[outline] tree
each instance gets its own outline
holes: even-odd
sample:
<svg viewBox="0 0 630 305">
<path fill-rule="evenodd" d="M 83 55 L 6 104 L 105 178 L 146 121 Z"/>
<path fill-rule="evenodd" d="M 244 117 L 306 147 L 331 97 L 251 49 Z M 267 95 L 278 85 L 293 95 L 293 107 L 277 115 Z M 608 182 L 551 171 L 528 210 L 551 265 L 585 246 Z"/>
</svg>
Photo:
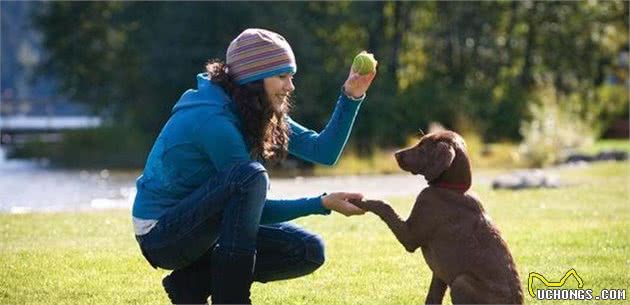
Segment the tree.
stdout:
<svg viewBox="0 0 630 305">
<path fill-rule="evenodd" d="M 211 57 L 222 59 L 229 41 L 247 27 L 263 27 L 279 32 L 289 40 L 297 56 L 296 101 L 293 116 L 314 129 L 323 128 L 354 56 L 363 49 L 373 52 L 379 61 L 378 75 L 358 118 L 351 142 L 359 151 L 369 153 L 375 146 L 400 145 L 408 135 L 436 120 L 450 128 L 478 132 L 485 140 L 520 139 L 520 121 L 529 119 L 528 106 L 542 84 L 548 85 L 550 80 L 557 93 L 573 97 L 559 100 L 570 101 L 580 108 L 585 120 L 588 115 L 607 120 L 627 108 L 628 100 L 615 90 L 602 90 L 607 76 L 614 70 L 619 50 L 628 44 L 628 1 L 609 1 L 593 4 L 589 2 L 277 2 L 273 5 L 263 2 L 57 2 L 43 4 L 36 18 L 50 56 L 44 70 L 59 76 L 65 93 L 105 114 L 114 122 L 143 133 L 148 147 L 168 116 L 171 108 L 183 91 L 196 86 L 194 77 Z"/>
</svg>

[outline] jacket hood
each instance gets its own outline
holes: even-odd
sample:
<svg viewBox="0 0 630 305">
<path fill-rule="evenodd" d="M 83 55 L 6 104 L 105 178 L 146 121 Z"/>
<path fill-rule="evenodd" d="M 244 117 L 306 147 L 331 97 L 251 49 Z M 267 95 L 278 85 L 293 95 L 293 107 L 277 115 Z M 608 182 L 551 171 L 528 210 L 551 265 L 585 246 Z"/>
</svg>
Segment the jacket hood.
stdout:
<svg viewBox="0 0 630 305">
<path fill-rule="evenodd" d="M 197 80 L 197 89 L 189 89 L 183 94 L 173 108 L 172 113 L 185 108 L 204 106 L 217 107 L 222 108 L 229 104 L 230 98 L 221 87 L 210 81 L 207 73 L 200 73 L 196 76 Z"/>
</svg>

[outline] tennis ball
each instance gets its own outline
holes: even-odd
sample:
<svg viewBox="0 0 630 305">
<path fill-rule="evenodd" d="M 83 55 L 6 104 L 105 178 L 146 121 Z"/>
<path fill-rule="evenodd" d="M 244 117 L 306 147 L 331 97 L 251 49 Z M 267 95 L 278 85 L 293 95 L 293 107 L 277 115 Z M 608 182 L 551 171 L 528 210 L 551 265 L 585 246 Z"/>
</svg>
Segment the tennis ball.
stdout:
<svg viewBox="0 0 630 305">
<path fill-rule="evenodd" d="M 375 71 L 377 63 L 378 63 L 375 59 L 373 54 L 363 51 L 354 58 L 352 66 L 352 70 L 362 75 L 365 75 Z"/>
</svg>

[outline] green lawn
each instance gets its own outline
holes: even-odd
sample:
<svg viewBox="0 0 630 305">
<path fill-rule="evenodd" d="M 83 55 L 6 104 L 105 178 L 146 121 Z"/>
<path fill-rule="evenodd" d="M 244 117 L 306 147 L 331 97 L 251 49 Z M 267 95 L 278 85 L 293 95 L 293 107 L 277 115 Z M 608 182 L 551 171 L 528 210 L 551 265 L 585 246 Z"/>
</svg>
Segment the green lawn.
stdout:
<svg viewBox="0 0 630 305">
<path fill-rule="evenodd" d="M 393 155 L 395 151 L 404 147 L 386 149 L 377 148 L 368 156 L 361 156 L 351 150 L 345 151 L 335 166 L 316 165 L 312 173 L 306 173 L 295 170 L 277 171 L 273 174 L 286 176 L 295 175 L 335 176 L 340 175 L 379 174 L 401 173 Z M 528 163 L 519 153 L 519 145 L 511 142 L 503 142 L 483 144 L 477 136 L 464 136 L 470 157 L 475 168 L 491 171 L 498 169 L 526 168 Z M 599 140 L 589 146 L 585 146 L 575 150 L 576 152 L 594 155 L 605 150 L 620 150 L 630 153 L 630 140 L 609 139 Z M 407 147 L 417 144 L 417 139 L 411 137 Z"/>
<path fill-rule="evenodd" d="M 542 273 L 549 281 L 557 281 L 569 268 L 574 268 L 584 281 L 584 288 L 593 289 L 596 295 L 603 288 L 629 288 L 630 244 L 630 163 L 600 163 L 586 168 L 566 168 L 558 171 L 562 181 L 570 185 L 559 189 L 516 191 L 494 191 L 484 186 L 473 187 L 508 242 L 517 263 L 527 304 L 556 304 L 556 301 L 536 301 L 527 294 L 527 277 L 530 272 Z M 128 210 L 105 212 L 9 215 L 0 215 L 0 304 L 167 304 L 167 299 L 159 282 L 166 272 L 153 270 L 142 258 L 134 241 Z M 309 217 L 296 221 L 322 235 L 327 243 L 327 263 L 314 274 L 299 279 L 266 284 L 254 284 L 253 301 L 258 304 L 417 304 L 423 302 L 430 280 L 430 273 L 420 253 L 407 254 L 377 217 L 371 215 L 347 218 L 338 215 Z M 413 198 L 389 198 L 402 215 L 408 214 Z M 576 282 L 570 278 L 566 287 L 576 288 Z M 597 304 L 619 304 L 627 301 L 618 302 L 606 301 Z"/>
</svg>

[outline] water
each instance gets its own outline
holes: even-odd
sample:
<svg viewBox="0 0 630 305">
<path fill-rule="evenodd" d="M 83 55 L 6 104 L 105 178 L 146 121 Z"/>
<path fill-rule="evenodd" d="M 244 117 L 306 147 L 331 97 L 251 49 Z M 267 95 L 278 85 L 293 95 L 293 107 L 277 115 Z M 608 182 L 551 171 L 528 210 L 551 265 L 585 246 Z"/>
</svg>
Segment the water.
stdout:
<svg viewBox="0 0 630 305">
<path fill-rule="evenodd" d="M 86 210 L 112 208 L 129 208 L 135 193 L 134 181 L 138 174 L 137 172 L 113 172 L 106 169 L 100 170 L 66 170 L 52 169 L 44 163 L 20 160 L 5 160 L 3 151 L 0 147 L 0 213 L 23 213 L 35 211 L 44 211 L 49 212 L 71 210 Z"/>
<path fill-rule="evenodd" d="M 4 153 L 0 146 L 0 213 L 16 213 L 94 210 L 118 208 L 130 209 L 136 192 L 135 180 L 141 172 L 135 171 L 85 170 L 63 170 L 50 168 L 47 164 L 30 161 L 4 159 Z M 415 196 L 425 184 L 423 178 L 403 173 L 398 175 L 372 176 L 308 177 L 282 178 L 276 179 L 272 177 L 269 198 L 286 199 L 320 195 L 325 192 L 359 192 L 370 198 L 383 198 L 393 196 Z"/>
</svg>

